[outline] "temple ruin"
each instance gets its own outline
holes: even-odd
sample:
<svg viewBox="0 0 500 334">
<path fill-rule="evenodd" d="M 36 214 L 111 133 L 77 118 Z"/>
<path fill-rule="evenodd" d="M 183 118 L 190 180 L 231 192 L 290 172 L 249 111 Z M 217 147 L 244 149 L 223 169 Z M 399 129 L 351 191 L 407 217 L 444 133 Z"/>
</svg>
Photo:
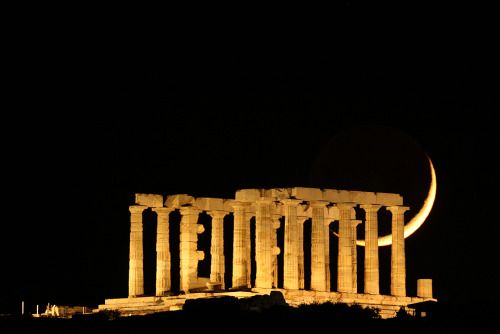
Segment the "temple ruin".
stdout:
<svg viewBox="0 0 500 334">
<path fill-rule="evenodd" d="M 99 309 L 112 309 L 127 313 L 142 313 L 181 309 L 186 299 L 212 297 L 218 295 L 228 295 L 242 298 L 278 290 L 282 293 L 287 303 L 294 306 L 304 303 L 323 302 L 327 301 L 351 303 L 380 308 L 382 317 L 393 317 L 397 310 L 410 304 L 434 299 L 432 295 L 432 279 L 421 279 L 417 280 L 417 297 L 408 297 L 406 291 L 406 267 L 404 229 L 404 214 L 409 208 L 403 205 L 403 198 L 398 194 L 296 187 L 292 188 L 258 189 L 244 189 L 236 191 L 234 199 L 195 197 L 184 194 L 170 195 L 164 199 L 162 195 L 150 194 L 135 194 L 135 205 L 130 205 L 130 242 L 128 298 L 106 299 Z M 156 246 L 156 296 L 144 296 L 143 241 L 143 212 L 148 209 L 155 211 L 157 219 Z M 383 208 L 391 212 L 392 220 L 392 236 L 390 274 L 390 295 L 380 295 L 379 280 L 378 211 Z M 180 289 L 184 294 L 171 295 L 171 248 L 169 236 L 170 213 L 177 209 L 181 215 L 179 240 L 180 276 Z M 198 277 L 198 262 L 204 258 L 204 251 L 198 249 L 198 235 L 204 232 L 204 228 L 197 220 L 202 211 L 211 216 L 210 277 Z M 224 219 L 231 215 L 234 226 L 232 248 L 231 286 L 225 285 L 226 265 L 224 250 Z M 362 227 L 365 235 L 364 268 L 358 268 L 357 258 L 356 231 Z M 254 285 L 251 279 L 251 219 L 255 220 L 255 260 L 256 266 Z M 336 257 L 330 254 L 331 224 L 338 224 L 338 249 Z M 303 230 L 304 222 L 311 219 L 311 239 L 305 244 Z M 278 246 L 277 230 L 284 220 L 284 240 L 282 250 Z M 337 266 L 337 287 L 330 286 L 331 264 Z M 282 284 L 278 284 L 278 255 L 283 251 Z M 304 247 L 310 244 L 310 268 L 304 268 Z M 358 290 L 357 270 L 364 270 L 363 292 Z M 357 219 L 355 207 L 365 210 L 365 221 Z M 310 287 L 305 290 L 305 272 L 310 273 L 308 279 Z"/>
</svg>

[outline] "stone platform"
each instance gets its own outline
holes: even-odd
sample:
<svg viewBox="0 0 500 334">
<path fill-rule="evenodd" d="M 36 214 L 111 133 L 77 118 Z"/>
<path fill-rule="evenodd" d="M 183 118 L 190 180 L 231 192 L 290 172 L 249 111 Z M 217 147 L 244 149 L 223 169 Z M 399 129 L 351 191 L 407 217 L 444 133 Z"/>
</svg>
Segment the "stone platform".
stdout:
<svg viewBox="0 0 500 334">
<path fill-rule="evenodd" d="M 409 304 L 431 300 L 435 301 L 437 300 L 432 298 L 412 297 L 403 297 L 387 295 L 376 295 L 349 293 L 329 292 L 322 292 L 303 290 L 273 289 L 261 289 L 255 288 L 250 291 L 232 291 L 191 293 L 183 295 L 160 297 L 151 296 L 143 297 L 106 299 L 104 304 L 99 306 L 98 311 L 109 310 L 115 310 L 120 312 L 123 316 L 132 315 L 144 315 L 158 312 L 182 310 L 184 303 L 189 299 L 212 298 L 227 296 L 235 297 L 239 299 L 248 298 L 260 295 L 268 295 L 273 291 L 278 291 L 282 293 L 287 304 L 293 307 L 297 307 L 302 304 L 323 303 L 328 302 L 352 304 L 358 304 L 364 307 L 369 307 L 378 308 L 382 318 L 390 318 L 395 316 L 397 311 L 402 307 L 406 307 Z"/>
</svg>

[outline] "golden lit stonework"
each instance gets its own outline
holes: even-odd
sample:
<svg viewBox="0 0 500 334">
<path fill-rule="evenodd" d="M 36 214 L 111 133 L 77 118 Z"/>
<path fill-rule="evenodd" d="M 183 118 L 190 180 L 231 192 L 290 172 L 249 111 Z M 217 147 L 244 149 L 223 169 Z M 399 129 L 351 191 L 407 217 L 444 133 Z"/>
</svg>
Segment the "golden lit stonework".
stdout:
<svg viewBox="0 0 500 334">
<path fill-rule="evenodd" d="M 208 198 L 196 198 L 186 194 L 170 195 L 164 201 L 162 195 L 150 194 L 136 194 L 135 205 L 130 206 L 129 298 L 106 299 L 105 304 L 98 307 L 102 310 L 117 310 L 123 313 L 143 314 L 152 312 L 181 309 L 186 300 L 226 295 L 242 298 L 280 291 L 289 305 L 296 306 L 306 303 L 336 302 L 353 303 L 380 309 L 382 318 L 392 317 L 401 306 L 434 299 L 432 295 L 432 279 L 418 279 L 417 297 L 406 296 L 405 234 L 404 214 L 409 208 L 403 205 L 403 199 L 399 194 L 296 187 L 292 188 L 258 189 L 244 189 L 236 191 L 234 199 Z M 157 214 L 157 243 L 156 296 L 144 296 L 142 213 L 149 208 Z M 382 209 L 388 210 L 392 216 L 392 233 L 390 242 L 391 248 L 391 274 L 390 295 L 380 295 L 379 290 L 379 259 L 378 212 Z M 180 289 L 184 294 L 170 295 L 171 279 L 171 258 L 169 240 L 170 213 L 176 210 L 180 213 L 179 255 L 180 259 Z M 210 250 L 211 260 L 210 277 L 198 277 L 198 263 L 206 254 L 198 248 L 198 235 L 205 233 L 203 225 L 197 223 L 201 212 L 206 212 L 211 218 L 211 241 Z M 224 248 L 224 216 L 234 223 L 232 246 L 231 286 L 225 286 L 224 278 L 226 271 Z M 356 229 L 364 225 L 365 235 L 364 245 L 364 291 L 358 291 L 357 275 L 358 271 Z M 330 224 L 338 224 L 338 250 L 336 259 L 330 259 Z M 283 253 L 283 288 L 278 288 L 278 256 Z M 284 222 L 283 249 L 278 248 L 277 235 L 281 216 Z M 251 219 L 255 219 L 255 258 L 251 259 Z M 330 287 L 331 263 L 337 265 L 337 287 Z M 304 268 L 304 245 L 310 245 L 310 268 Z M 307 219 L 311 221 L 310 240 L 304 240 L 304 223 Z M 355 207 L 365 210 L 364 221 L 357 219 Z M 253 285 L 251 280 L 252 260 L 256 260 L 255 281 Z M 311 286 L 306 291 L 304 282 L 307 278 Z M 307 271 L 311 277 L 305 277 Z"/>
</svg>

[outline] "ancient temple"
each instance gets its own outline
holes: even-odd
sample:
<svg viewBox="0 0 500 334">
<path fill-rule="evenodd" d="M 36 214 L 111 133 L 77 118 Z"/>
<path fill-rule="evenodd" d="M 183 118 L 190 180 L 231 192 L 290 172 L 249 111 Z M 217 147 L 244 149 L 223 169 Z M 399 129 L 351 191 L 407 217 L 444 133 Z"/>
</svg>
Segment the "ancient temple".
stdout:
<svg viewBox="0 0 500 334">
<path fill-rule="evenodd" d="M 130 206 L 129 298 L 107 299 L 100 309 L 114 309 L 124 312 L 146 313 L 157 311 L 180 309 L 186 299 L 210 297 L 216 295 L 229 295 L 242 298 L 258 294 L 267 294 L 275 290 L 281 291 L 289 305 L 327 301 L 353 303 L 379 308 L 383 317 L 393 316 L 400 307 L 423 301 L 432 300 L 432 279 L 419 279 L 417 283 L 417 297 L 409 297 L 406 293 L 406 267 L 404 229 L 404 214 L 409 208 L 403 205 L 403 198 L 399 194 L 296 187 L 292 188 L 258 189 L 244 189 L 236 191 L 234 199 L 210 198 L 197 198 L 184 194 L 170 195 L 164 199 L 162 195 L 150 194 L 135 194 L 135 205 Z M 143 214 L 145 210 L 155 211 L 157 219 L 156 248 L 156 296 L 144 296 L 143 241 Z M 383 209 L 390 211 L 392 218 L 392 229 L 390 289 L 390 295 L 380 295 L 379 280 L 378 212 Z M 171 296 L 171 258 L 169 240 L 170 213 L 177 209 L 181 215 L 179 245 L 181 295 Z M 198 262 L 204 258 L 204 251 L 198 249 L 198 235 L 204 232 L 204 227 L 197 222 L 201 211 L 211 216 L 210 277 L 198 277 Z M 225 286 L 224 221 L 225 216 L 232 217 L 233 229 L 231 286 Z M 357 228 L 364 228 L 365 241 L 364 258 L 364 268 L 357 268 Z M 250 228 L 252 218 L 255 222 L 255 280 L 253 286 L 251 278 L 251 237 Z M 331 224 L 338 224 L 338 251 L 333 259 L 330 253 Z M 283 252 L 283 274 L 282 287 L 278 286 L 278 255 Z M 337 287 L 330 287 L 331 263 L 337 266 Z M 310 240 L 304 241 L 303 223 L 310 218 L 311 224 Z M 284 220 L 283 250 L 278 247 L 277 230 Z M 304 269 L 304 245 L 310 245 L 310 268 Z M 359 291 L 357 282 L 358 270 L 364 270 L 363 291 Z M 355 207 L 365 210 L 364 221 L 357 219 Z M 305 272 L 310 273 L 310 287 L 305 290 Z"/>
</svg>

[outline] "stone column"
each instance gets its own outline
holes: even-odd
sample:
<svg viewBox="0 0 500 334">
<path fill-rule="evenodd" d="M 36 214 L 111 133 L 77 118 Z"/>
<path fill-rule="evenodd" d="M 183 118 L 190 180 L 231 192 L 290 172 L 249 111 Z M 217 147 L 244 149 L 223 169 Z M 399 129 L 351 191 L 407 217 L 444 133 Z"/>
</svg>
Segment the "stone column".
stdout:
<svg viewBox="0 0 500 334">
<path fill-rule="evenodd" d="M 157 214 L 157 232 L 156 251 L 157 255 L 156 270 L 156 296 L 164 296 L 171 289 L 171 276 L 170 278 L 171 261 L 169 245 L 169 213 L 175 209 L 164 207 L 151 209 Z"/>
<path fill-rule="evenodd" d="M 317 291 L 330 291 L 330 279 L 329 256 L 329 232 L 328 223 L 325 219 L 325 214 L 327 202 L 319 201 L 310 202 L 312 209 L 312 220 L 311 243 L 311 289 Z"/>
<path fill-rule="evenodd" d="M 392 213 L 392 234 L 391 257 L 391 295 L 398 296 L 406 296 L 406 282 L 405 259 L 404 236 L 404 212 L 408 210 L 410 207 L 398 206 L 391 206 L 386 208 Z"/>
<path fill-rule="evenodd" d="M 239 202 L 235 202 L 233 205 L 234 224 L 233 241 L 233 263 L 232 284 L 232 288 L 249 287 L 250 283 L 249 279 L 250 275 L 249 271 L 250 265 L 250 220 L 246 209 L 249 207 L 249 203 Z"/>
<path fill-rule="evenodd" d="M 273 273 L 273 288 L 278 288 L 278 255 L 279 255 L 281 251 L 279 247 L 278 248 L 277 231 L 278 230 L 281 224 L 279 218 L 280 220 L 281 216 L 277 214 L 273 214 L 272 217 L 272 226 L 271 237 L 272 253 L 272 265 L 271 265 Z"/>
<path fill-rule="evenodd" d="M 303 233 L 304 223 L 308 218 L 309 217 L 301 216 L 297 216 L 298 229 L 299 251 L 298 261 L 299 273 L 298 271 L 299 277 L 299 289 L 303 289 L 305 288 L 304 269 L 304 244 Z"/>
<path fill-rule="evenodd" d="M 283 210 L 285 217 L 284 244 L 284 270 L 283 289 L 293 289 L 297 290 L 300 288 L 299 273 L 299 264 L 300 250 L 303 246 L 299 244 L 301 240 L 299 236 L 299 223 L 297 219 L 297 207 L 301 201 L 296 199 L 285 199 L 281 201 L 284 205 Z"/>
<path fill-rule="evenodd" d="M 378 240 L 378 218 L 377 213 L 381 206 L 379 205 L 361 205 L 360 207 L 366 212 L 365 223 L 365 240 L 364 287 L 364 294 L 379 294 L 379 263 Z"/>
<path fill-rule="evenodd" d="M 354 293 L 358 293 L 357 284 L 357 243 L 356 245 L 357 239 L 357 231 L 356 227 L 362 222 L 359 220 L 351 220 L 352 236 L 352 276 L 353 280 L 352 287 Z"/>
<path fill-rule="evenodd" d="M 211 248 L 211 266 L 210 281 L 213 283 L 221 283 L 221 288 L 224 289 L 225 260 L 224 255 L 224 240 L 223 228 L 224 218 L 228 213 L 224 211 L 211 211 L 207 213 L 212 217 L 212 225 Z"/>
<path fill-rule="evenodd" d="M 256 277 L 255 286 L 258 288 L 272 288 L 273 277 L 271 265 L 272 263 L 272 256 L 271 233 L 273 231 L 272 226 L 272 217 L 271 208 L 273 203 L 272 198 L 262 197 L 256 201 Z"/>
<path fill-rule="evenodd" d="M 182 216 L 180 226 L 180 289 L 186 293 L 188 293 L 191 285 L 196 282 L 198 277 L 197 270 L 198 262 L 201 258 L 197 249 L 198 233 L 202 233 L 204 230 L 203 225 L 197 223 L 200 210 L 193 207 L 181 207 L 180 212 Z"/>
<path fill-rule="evenodd" d="M 352 275 L 353 271 L 352 264 L 353 266 L 352 228 L 351 215 L 351 211 L 356 204 L 354 203 L 339 203 L 337 206 L 339 210 L 339 235 L 338 258 L 338 273 L 337 288 L 338 292 L 353 292 L 353 279 Z"/>
<path fill-rule="evenodd" d="M 130 230 L 130 238 L 129 261 L 129 297 L 136 297 L 144 294 L 143 267 L 143 224 L 142 213 L 148 207 L 146 206 L 133 205 L 128 207 L 131 214 L 130 221 L 131 221 Z"/>
</svg>

